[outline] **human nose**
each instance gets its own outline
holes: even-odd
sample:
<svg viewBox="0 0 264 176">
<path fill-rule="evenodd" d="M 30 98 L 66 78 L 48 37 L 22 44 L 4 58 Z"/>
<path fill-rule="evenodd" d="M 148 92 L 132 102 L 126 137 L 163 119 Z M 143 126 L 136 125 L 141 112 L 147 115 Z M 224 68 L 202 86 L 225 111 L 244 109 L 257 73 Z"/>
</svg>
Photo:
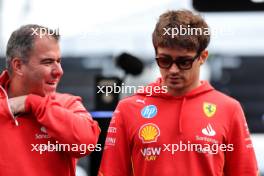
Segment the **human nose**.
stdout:
<svg viewBox="0 0 264 176">
<path fill-rule="evenodd" d="M 169 69 L 170 72 L 173 73 L 178 73 L 180 70 L 175 62 L 173 63 L 172 63 L 171 67 Z"/>
<path fill-rule="evenodd" d="M 61 66 L 61 63 L 55 63 L 53 68 L 52 71 L 53 76 L 58 77 L 62 76 L 63 74 L 63 70 Z"/>
</svg>

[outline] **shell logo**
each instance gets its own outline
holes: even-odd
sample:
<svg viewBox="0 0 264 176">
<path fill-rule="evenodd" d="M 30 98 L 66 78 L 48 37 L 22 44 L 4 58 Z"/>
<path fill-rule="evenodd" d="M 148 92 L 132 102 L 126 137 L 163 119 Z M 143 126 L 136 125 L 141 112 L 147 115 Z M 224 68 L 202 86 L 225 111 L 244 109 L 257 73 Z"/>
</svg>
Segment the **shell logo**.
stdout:
<svg viewBox="0 0 264 176">
<path fill-rule="evenodd" d="M 157 140 L 160 135 L 160 131 L 159 127 L 155 124 L 151 123 L 147 123 L 147 124 L 142 125 L 139 131 L 139 137 L 142 141 L 144 143 L 148 143 L 157 142 Z"/>
</svg>

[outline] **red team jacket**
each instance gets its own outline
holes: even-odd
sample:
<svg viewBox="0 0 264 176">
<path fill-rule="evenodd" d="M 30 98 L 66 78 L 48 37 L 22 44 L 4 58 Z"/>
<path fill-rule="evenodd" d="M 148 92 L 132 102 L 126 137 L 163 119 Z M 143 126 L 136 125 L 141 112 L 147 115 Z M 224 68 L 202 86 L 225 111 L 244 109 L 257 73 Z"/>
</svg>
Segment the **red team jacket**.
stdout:
<svg viewBox="0 0 264 176">
<path fill-rule="evenodd" d="M 202 85 L 183 96 L 177 97 L 172 96 L 166 93 L 155 93 L 153 92 L 151 96 L 146 92 L 129 97 L 121 101 L 115 111 L 109 127 L 102 160 L 99 173 L 99 176 L 199 176 L 257 176 L 257 164 L 246 121 L 239 102 L 217 91 L 211 86 L 203 80 Z M 160 87 L 160 79 L 155 83 L 149 85 L 154 91 L 154 87 Z"/>
<path fill-rule="evenodd" d="M 79 148 L 76 146 L 84 145 L 88 146 L 89 144 L 96 145 L 100 130 L 97 124 L 82 105 L 80 97 L 64 94 L 57 93 L 51 96 L 42 97 L 35 95 L 29 95 L 26 101 L 25 107 L 29 113 L 18 116 L 15 123 L 14 118 L 10 111 L 7 101 L 8 99 L 5 88 L 8 83 L 8 76 L 6 71 L 0 77 L 0 149 L 0 176 L 74 176 L 75 172 L 76 158 L 82 156 L 87 155 L 92 149 L 90 145 L 89 151 L 84 149 Z M 65 147 L 65 151 L 61 146 L 62 151 L 55 151 L 56 146 L 58 149 L 58 143 L 63 144 L 68 144 L 74 148 L 69 149 Z M 57 144 L 57 146 L 51 144 Z"/>
</svg>

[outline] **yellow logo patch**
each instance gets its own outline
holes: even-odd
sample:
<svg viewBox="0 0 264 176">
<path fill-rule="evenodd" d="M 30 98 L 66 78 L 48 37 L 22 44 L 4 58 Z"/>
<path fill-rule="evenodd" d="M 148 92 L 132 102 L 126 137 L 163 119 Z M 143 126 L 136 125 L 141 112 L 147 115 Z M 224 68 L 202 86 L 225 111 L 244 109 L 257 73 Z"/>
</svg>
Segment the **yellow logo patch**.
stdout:
<svg viewBox="0 0 264 176">
<path fill-rule="evenodd" d="M 149 143 L 156 142 L 158 138 L 160 135 L 160 130 L 158 126 L 152 123 L 148 123 L 143 125 L 142 125 L 139 131 L 139 137 L 142 141 L 144 143 Z"/>
<path fill-rule="evenodd" d="M 211 117 L 215 114 L 216 110 L 216 105 L 211 103 L 204 102 L 203 106 L 203 110 L 206 116 L 210 118 Z"/>
</svg>

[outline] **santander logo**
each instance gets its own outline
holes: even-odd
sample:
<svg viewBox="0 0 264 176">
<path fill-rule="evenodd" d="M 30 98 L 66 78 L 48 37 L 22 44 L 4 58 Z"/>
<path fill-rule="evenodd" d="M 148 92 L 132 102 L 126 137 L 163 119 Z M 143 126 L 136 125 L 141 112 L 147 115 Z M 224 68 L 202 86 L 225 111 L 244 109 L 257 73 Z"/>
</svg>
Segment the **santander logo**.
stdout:
<svg viewBox="0 0 264 176">
<path fill-rule="evenodd" d="M 47 133 L 47 131 L 45 127 L 43 125 L 40 129 L 43 133 Z"/>
<path fill-rule="evenodd" d="M 216 134 L 215 130 L 213 129 L 210 123 L 209 123 L 206 128 L 203 128 L 202 131 L 203 134 L 209 136 L 215 136 Z"/>
</svg>

